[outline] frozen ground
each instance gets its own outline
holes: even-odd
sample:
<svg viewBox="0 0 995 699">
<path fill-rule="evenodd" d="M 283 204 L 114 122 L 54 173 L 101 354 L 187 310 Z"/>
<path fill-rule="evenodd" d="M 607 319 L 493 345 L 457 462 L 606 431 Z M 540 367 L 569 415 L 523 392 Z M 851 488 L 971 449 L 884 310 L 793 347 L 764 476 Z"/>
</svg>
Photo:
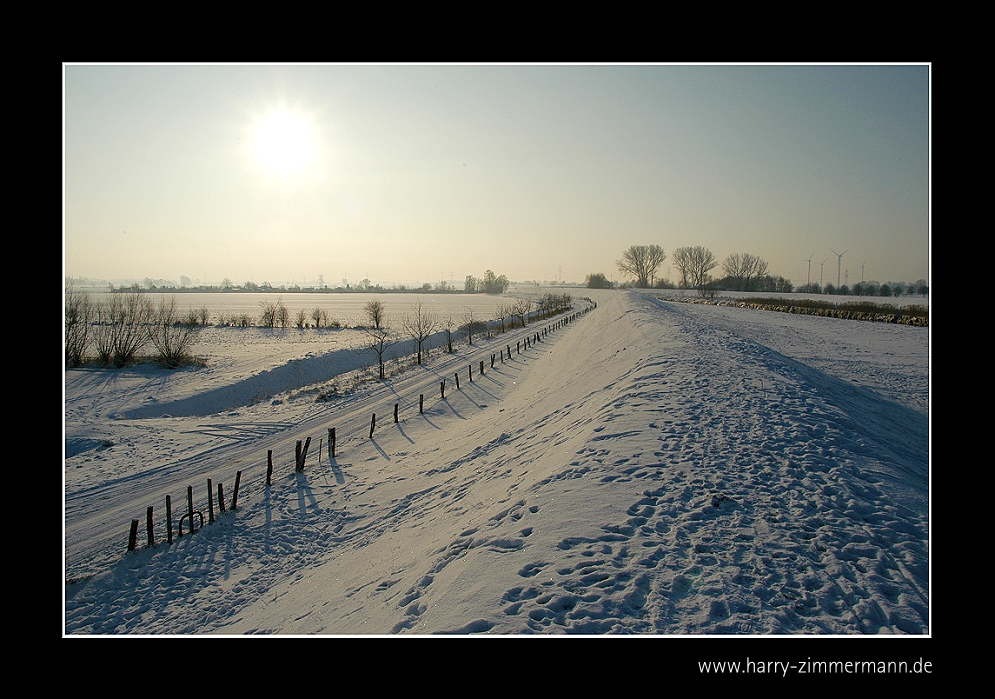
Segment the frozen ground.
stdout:
<svg viewBox="0 0 995 699">
<path fill-rule="evenodd" d="M 259 329 L 209 330 L 200 345 L 208 367 L 170 372 L 146 366 L 124 371 L 66 370 L 65 571 L 65 634 L 530 634 L 929 635 L 929 329 L 662 301 L 647 293 L 590 291 L 597 307 L 560 328 L 541 322 L 393 375 L 384 384 L 330 378 L 356 361 L 352 331 L 274 335 Z M 207 510 L 206 479 L 223 482 L 228 499 L 237 470 L 243 471 L 237 510 L 166 546 L 161 513 L 167 493 L 180 517 L 191 484 L 200 510 Z M 143 519 L 148 505 L 157 510 L 157 546 L 124 554 L 130 520 Z M 304 473 L 294 471 L 295 443 L 312 439 Z M 515 344 L 546 328 L 548 333 L 519 354 Z M 265 486 L 266 451 L 274 450 L 273 485 Z M 328 428 L 338 429 L 337 455 L 328 453 Z M 490 356 L 510 346 L 512 355 L 490 367 Z"/>
</svg>

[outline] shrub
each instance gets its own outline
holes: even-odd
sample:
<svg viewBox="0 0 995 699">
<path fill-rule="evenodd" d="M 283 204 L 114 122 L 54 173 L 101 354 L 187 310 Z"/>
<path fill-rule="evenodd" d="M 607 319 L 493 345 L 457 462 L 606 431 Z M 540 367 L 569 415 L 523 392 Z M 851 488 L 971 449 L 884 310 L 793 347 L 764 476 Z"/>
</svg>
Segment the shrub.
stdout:
<svg viewBox="0 0 995 699">
<path fill-rule="evenodd" d="M 328 314 L 324 309 L 318 308 L 314 308 L 311 312 L 310 317 L 314 322 L 316 329 L 328 325 Z"/>
<path fill-rule="evenodd" d="M 90 325 L 93 318 L 94 309 L 89 297 L 85 292 L 76 291 L 70 283 L 66 290 L 65 297 L 65 360 L 68 366 L 80 366 L 85 360 L 87 347 L 89 339 Z"/>
<path fill-rule="evenodd" d="M 275 302 L 269 301 L 260 301 L 260 306 L 263 308 L 260 316 L 260 325 L 272 328 L 277 327 L 286 328 L 289 321 L 289 311 L 282 303 L 282 298 Z"/>
<path fill-rule="evenodd" d="M 94 343 L 98 358 L 104 365 L 112 362 L 116 366 L 121 367 L 131 364 L 139 351 L 149 340 L 149 325 L 152 313 L 151 301 L 137 292 L 127 294 L 117 293 L 111 295 L 106 302 L 97 305 L 93 329 Z"/>
<path fill-rule="evenodd" d="M 185 321 L 180 320 L 176 307 L 175 296 L 168 300 L 161 298 L 159 305 L 152 314 L 149 326 L 149 337 L 158 352 L 160 362 L 168 368 L 177 368 L 190 360 L 188 350 L 194 338 L 194 334 L 197 328 L 196 317 L 191 323 L 189 315 Z"/>
</svg>

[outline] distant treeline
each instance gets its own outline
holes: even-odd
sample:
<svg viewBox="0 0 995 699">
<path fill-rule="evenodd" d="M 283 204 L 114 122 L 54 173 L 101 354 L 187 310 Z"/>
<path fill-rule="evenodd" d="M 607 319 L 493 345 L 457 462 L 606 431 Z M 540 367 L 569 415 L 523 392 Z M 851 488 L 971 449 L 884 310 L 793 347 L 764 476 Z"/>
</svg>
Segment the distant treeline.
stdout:
<svg viewBox="0 0 995 699">
<path fill-rule="evenodd" d="M 219 284 L 200 285 L 186 284 L 178 285 L 167 280 L 146 278 L 143 283 L 134 282 L 130 284 L 117 285 L 81 279 L 66 279 L 66 284 L 73 284 L 77 288 L 104 289 L 113 293 L 129 293 L 145 291 L 167 293 L 401 293 L 438 294 L 503 294 L 512 286 L 583 286 L 579 284 L 567 284 L 560 282 L 545 282 L 541 284 L 537 281 L 512 282 L 504 275 L 498 275 L 488 269 L 482 277 L 467 276 L 462 286 L 444 280 L 435 284 L 427 283 L 416 285 L 396 284 L 387 286 L 364 279 L 354 284 L 332 285 L 323 284 L 311 285 L 274 285 L 267 282 L 257 283 L 250 281 L 238 284 L 227 278 Z"/>
</svg>

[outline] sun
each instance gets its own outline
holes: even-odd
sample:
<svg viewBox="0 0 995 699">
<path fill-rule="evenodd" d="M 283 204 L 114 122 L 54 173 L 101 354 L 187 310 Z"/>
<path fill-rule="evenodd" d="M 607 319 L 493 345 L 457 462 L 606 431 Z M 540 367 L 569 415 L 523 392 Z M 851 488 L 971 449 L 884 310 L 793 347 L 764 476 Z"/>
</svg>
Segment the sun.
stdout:
<svg viewBox="0 0 995 699">
<path fill-rule="evenodd" d="M 270 112 L 259 119 L 254 128 L 252 141 L 255 154 L 259 161 L 268 171 L 284 176 L 292 175 L 300 172 L 316 158 L 317 146 L 314 131 L 306 118 L 298 113 L 284 109 Z"/>
</svg>

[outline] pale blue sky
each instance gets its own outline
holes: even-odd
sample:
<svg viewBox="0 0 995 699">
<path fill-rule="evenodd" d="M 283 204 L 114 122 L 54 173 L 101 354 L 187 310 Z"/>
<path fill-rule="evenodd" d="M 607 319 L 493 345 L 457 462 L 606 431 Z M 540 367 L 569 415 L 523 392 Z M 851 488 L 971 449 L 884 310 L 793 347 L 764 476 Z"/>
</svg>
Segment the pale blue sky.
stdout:
<svg viewBox="0 0 995 699">
<path fill-rule="evenodd" d="M 812 281 L 837 282 L 837 251 L 843 255 L 843 280 L 912 281 L 930 276 L 930 66 L 916 65 L 68 65 L 64 66 L 64 258 L 66 275 L 104 279 L 155 279 L 313 284 L 321 274 L 329 285 L 368 277 L 375 282 L 412 284 L 482 275 L 487 268 L 516 280 L 580 280 L 595 271 L 620 280 L 614 261 L 632 244 L 659 244 L 669 253 L 660 275 L 674 277 L 668 256 L 675 247 L 704 245 L 721 261 L 731 253 L 748 252 L 768 260 L 771 272 L 804 285 L 812 257 Z M 310 134 L 305 163 L 290 173 L 263 164 L 256 149 L 255 126 L 276 109 L 292 115 Z"/>
</svg>

